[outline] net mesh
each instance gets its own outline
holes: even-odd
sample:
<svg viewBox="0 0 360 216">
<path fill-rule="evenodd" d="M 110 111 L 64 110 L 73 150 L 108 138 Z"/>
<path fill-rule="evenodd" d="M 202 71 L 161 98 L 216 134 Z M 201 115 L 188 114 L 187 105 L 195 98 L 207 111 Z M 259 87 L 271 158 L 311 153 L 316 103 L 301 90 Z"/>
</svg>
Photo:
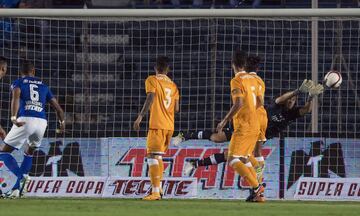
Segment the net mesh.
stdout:
<svg viewBox="0 0 360 216">
<path fill-rule="evenodd" d="M 113 156 L 110 152 L 117 149 L 107 142 L 99 143 L 90 138 L 125 137 L 145 137 L 148 125 L 145 118 L 139 134 L 132 130 L 132 125 L 145 99 L 144 83 L 147 76 L 154 74 L 153 66 L 157 55 L 167 55 L 171 60 L 171 76 L 178 85 L 181 97 L 181 113 L 176 117 L 175 130 L 213 130 L 217 120 L 221 119 L 230 108 L 231 55 L 235 49 L 241 49 L 251 54 L 258 55 L 264 60 L 259 73 L 266 83 L 265 104 L 270 105 L 281 94 L 298 87 L 305 78 L 311 79 L 311 18 L 262 18 L 163 18 L 159 19 L 83 18 L 54 19 L 46 18 L 0 18 L 0 54 L 9 59 L 9 72 L 1 82 L 1 125 L 8 130 L 11 126 L 10 117 L 10 84 L 19 76 L 18 72 L 21 59 L 26 58 L 34 62 L 38 76 L 50 86 L 65 111 L 67 132 L 63 135 L 55 134 L 57 124 L 55 114 L 49 108 L 47 137 L 62 139 L 64 148 L 73 140 L 81 144 L 72 147 L 82 149 L 84 168 L 84 175 L 109 175 L 111 167 L 121 155 Z M 319 81 L 332 68 L 339 70 L 343 77 L 343 82 L 339 90 L 327 90 L 319 99 L 319 137 L 334 138 L 328 142 L 343 142 L 342 149 L 349 159 L 346 170 L 351 170 L 350 176 L 359 177 L 359 172 L 355 169 L 360 159 L 359 150 L 355 145 L 360 125 L 358 87 L 360 83 L 359 79 L 360 41 L 360 18 L 322 18 L 318 20 L 319 72 Z M 309 149 L 309 141 L 304 139 L 311 130 L 311 115 L 309 114 L 293 123 L 284 134 L 292 138 L 286 141 L 285 166 L 286 177 L 290 176 L 292 152 L 300 148 Z M 296 103 L 300 106 L 304 104 L 306 97 L 301 95 Z M 139 146 L 142 141 L 134 141 L 130 148 Z M 95 161 L 86 159 L 93 155 L 101 159 Z M 74 166 L 75 174 L 79 175 L 81 168 Z M 47 144 L 43 146 L 45 155 L 50 148 Z M 269 169 L 275 176 L 280 171 Z M 326 140 L 322 145 L 329 146 Z M 66 151 L 71 156 L 73 151 Z M 68 161 L 61 165 L 72 163 Z"/>
</svg>

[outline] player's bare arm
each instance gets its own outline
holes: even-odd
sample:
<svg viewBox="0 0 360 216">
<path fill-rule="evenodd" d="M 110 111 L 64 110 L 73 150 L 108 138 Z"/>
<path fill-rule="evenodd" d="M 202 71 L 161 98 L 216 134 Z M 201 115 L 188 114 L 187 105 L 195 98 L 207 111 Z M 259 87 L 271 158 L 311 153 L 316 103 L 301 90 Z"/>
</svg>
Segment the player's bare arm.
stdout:
<svg viewBox="0 0 360 216">
<path fill-rule="evenodd" d="M 257 95 L 256 102 L 256 108 L 258 108 L 262 106 L 264 106 L 264 97 L 259 95 L 258 97 Z"/>
<path fill-rule="evenodd" d="M 56 112 L 57 118 L 59 119 L 60 127 L 60 132 L 64 132 L 65 131 L 65 127 L 64 112 L 63 110 L 56 99 L 54 98 L 52 98 L 49 102 L 49 103 L 51 106 Z"/>
<path fill-rule="evenodd" d="M 6 132 L 2 127 L 0 124 L 0 138 L 3 139 L 6 137 Z"/>
<path fill-rule="evenodd" d="M 299 109 L 299 114 L 302 116 L 306 115 L 306 114 L 311 112 L 312 108 L 312 102 L 313 98 L 323 93 L 324 89 L 323 85 L 319 84 L 315 84 L 317 85 L 313 85 L 313 86 L 309 91 L 309 96 L 307 100 L 307 101 L 304 106 Z"/>
<path fill-rule="evenodd" d="M 11 109 L 11 119 L 12 123 L 19 127 L 23 126 L 25 123 L 26 122 L 21 122 L 17 121 L 17 114 L 19 109 L 20 101 L 20 96 L 21 92 L 20 88 L 14 88 L 12 92 Z"/>
<path fill-rule="evenodd" d="M 155 94 L 156 93 L 150 92 L 147 95 L 146 100 L 142 108 L 142 109 L 133 125 L 134 130 L 137 130 L 137 132 L 140 128 L 140 124 L 142 120 L 142 119 L 146 114 L 149 110 L 154 100 Z"/>
<path fill-rule="evenodd" d="M 7 59 L 5 57 L 1 56 L 0 57 L 0 79 L 1 79 L 6 75 L 7 69 Z M 1 125 L 0 126 L 0 138 L 4 139 L 6 137 L 6 133 L 4 129 L 3 129 Z"/>
<path fill-rule="evenodd" d="M 288 92 L 282 95 L 277 98 L 276 97 L 275 103 L 278 104 L 283 104 L 289 99 L 297 95 L 296 91 L 291 91 L 289 92 Z"/>
<path fill-rule="evenodd" d="M 312 98 L 310 99 L 306 102 L 304 106 L 299 109 L 299 114 L 302 116 L 306 115 L 307 113 L 311 113 L 312 107 Z"/>
<path fill-rule="evenodd" d="M 275 103 L 278 104 L 283 104 L 287 102 L 287 100 L 295 96 L 296 96 L 301 93 L 308 93 L 310 90 L 314 85 L 313 81 L 305 79 L 299 88 L 293 91 L 288 92 L 282 95 L 277 98 L 276 97 Z"/>
<path fill-rule="evenodd" d="M 223 129 L 225 126 L 233 117 L 240 109 L 242 105 L 242 102 L 240 97 L 236 97 L 232 106 L 230 110 L 224 118 L 217 126 L 216 131 L 219 132 L 223 131 Z M 239 93 L 236 91 L 240 91 L 240 89 L 234 89 L 232 93 L 235 94 Z"/>
</svg>

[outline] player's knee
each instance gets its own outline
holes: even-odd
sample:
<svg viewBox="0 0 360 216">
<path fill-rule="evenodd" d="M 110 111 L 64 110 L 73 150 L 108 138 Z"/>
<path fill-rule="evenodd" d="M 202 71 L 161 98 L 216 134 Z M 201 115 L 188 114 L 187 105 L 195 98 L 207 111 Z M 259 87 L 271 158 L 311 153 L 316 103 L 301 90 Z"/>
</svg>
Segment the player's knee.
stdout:
<svg viewBox="0 0 360 216">
<path fill-rule="evenodd" d="M 0 144 L 0 152 L 12 153 L 14 150 L 14 148 L 13 147 L 6 144 L 2 144 L 1 146 Z"/>
<path fill-rule="evenodd" d="M 162 160 L 162 155 L 154 155 L 154 159 L 158 160 Z"/>
<path fill-rule="evenodd" d="M 239 158 L 242 163 L 246 164 L 250 161 L 249 158 L 239 157 L 241 158 Z"/>
<path fill-rule="evenodd" d="M 162 159 L 162 155 L 152 153 L 148 153 L 147 156 L 148 159 Z"/>
<path fill-rule="evenodd" d="M 29 147 L 23 152 L 27 155 L 32 156 L 38 147 L 34 146 L 30 146 L 29 144 Z"/>
<path fill-rule="evenodd" d="M 235 164 L 239 162 L 241 162 L 239 158 L 230 157 L 228 161 L 229 165 L 229 166 L 233 167 L 234 165 Z"/>
<path fill-rule="evenodd" d="M 217 142 L 216 137 L 215 133 L 214 135 L 213 133 L 210 137 L 210 141 L 215 142 Z"/>
<path fill-rule="evenodd" d="M 155 165 L 159 165 L 159 161 L 157 159 L 153 158 L 148 158 L 147 161 L 148 165 L 151 166 Z"/>
<path fill-rule="evenodd" d="M 260 141 L 258 141 L 255 148 L 254 152 L 254 156 L 257 157 L 263 156 L 262 155 L 262 146 L 264 142 Z"/>
<path fill-rule="evenodd" d="M 260 151 L 258 150 L 256 151 L 254 151 L 254 157 L 261 157 L 262 156 L 261 149 Z"/>
<path fill-rule="evenodd" d="M 226 161 L 228 161 L 228 157 L 229 158 L 227 150 L 225 150 L 224 153 L 224 157 Z"/>
<path fill-rule="evenodd" d="M 249 162 L 249 160 L 245 158 L 241 157 L 229 157 L 229 161 L 228 159 L 229 162 L 228 162 L 231 167 L 233 167 L 233 165 L 239 162 L 241 162 L 245 164 Z"/>
<path fill-rule="evenodd" d="M 154 159 L 155 158 L 155 154 L 149 153 L 145 156 L 149 159 L 149 158 L 153 158 Z"/>
</svg>

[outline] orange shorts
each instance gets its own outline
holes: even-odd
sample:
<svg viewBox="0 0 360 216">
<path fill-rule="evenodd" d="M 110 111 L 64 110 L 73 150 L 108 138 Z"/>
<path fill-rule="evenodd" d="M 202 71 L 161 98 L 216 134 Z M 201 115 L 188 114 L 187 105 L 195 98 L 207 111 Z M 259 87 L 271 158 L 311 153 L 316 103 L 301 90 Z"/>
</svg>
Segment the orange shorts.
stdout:
<svg viewBox="0 0 360 216">
<path fill-rule="evenodd" d="M 264 113 L 258 113 L 257 117 L 258 117 L 259 122 L 260 126 L 260 134 L 258 138 L 258 141 L 263 141 L 264 143 L 267 139 L 266 138 L 266 131 L 268 123 L 268 120 L 266 112 Z"/>
<path fill-rule="evenodd" d="M 149 129 L 147 137 L 147 142 L 146 147 L 147 145 L 147 153 L 165 154 L 166 150 L 167 151 L 170 144 L 171 139 L 173 135 L 173 131 L 160 129 Z"/>
<path fill-rule="evenodd" d="M 259 133 L 246 133 L 234 132 L 231 138 L 229 147 L 228 152 L 228 156 L 237 157 L 245 157 L 245 158 L 253 154 L 254 149 L 256 145 L 256 143 L 259 137 Z"/>
</svg>

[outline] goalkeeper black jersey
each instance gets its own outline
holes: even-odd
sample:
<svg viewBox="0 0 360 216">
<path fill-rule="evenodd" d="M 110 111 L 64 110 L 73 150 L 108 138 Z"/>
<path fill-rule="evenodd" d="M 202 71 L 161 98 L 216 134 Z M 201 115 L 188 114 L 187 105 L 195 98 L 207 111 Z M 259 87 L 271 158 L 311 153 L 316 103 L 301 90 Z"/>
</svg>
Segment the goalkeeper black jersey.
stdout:
<svg viewBox="0 0 360 216">
<path fill-rule="evenodd" d="M 286 129 L 293 121 L 297 118 L 301 117 L 299 110 L 301 108 L 294 106 L 292 109 L 288 110 L 285 106 L 274 103 L 270 106 L 266 108 L 268 116 L 268 126 L 266 132 L 266 138 L 269 139 L 279 135 L 279 133 Z"/>
</svg>

